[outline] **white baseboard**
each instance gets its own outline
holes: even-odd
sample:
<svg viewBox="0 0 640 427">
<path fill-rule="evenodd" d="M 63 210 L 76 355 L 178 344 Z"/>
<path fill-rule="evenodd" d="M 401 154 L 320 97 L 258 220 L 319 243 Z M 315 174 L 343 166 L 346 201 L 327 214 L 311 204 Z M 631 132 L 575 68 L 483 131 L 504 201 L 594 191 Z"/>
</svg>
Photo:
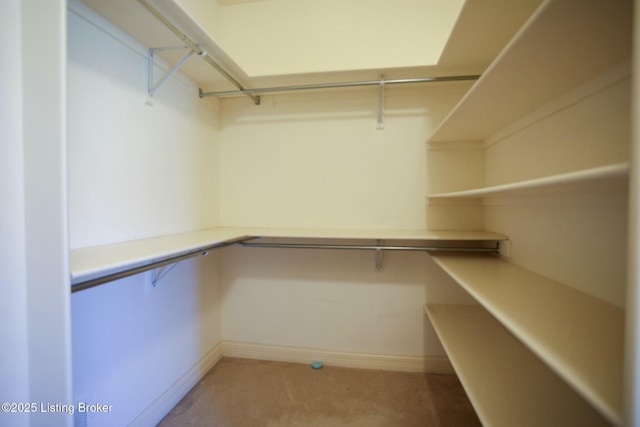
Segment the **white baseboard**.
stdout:
<svg viewBox="0 0 640 427">
<path fill-rule="evenodd" d="M 315 361 L 321 361 L 324 365 L 331 366 L 409 372 L 422 372 L 434 374 L 454 374 L 454 370 L 447 357 L 441 356 L 401 356 L 329 351 L 317 349 L 293 347 L 231 341 L 223 341 L 223 356 L 230 357 L 309 364 Z"/>
<path fill-rule="evenodd" d="M 136 427 L 147 427 L 156 426 L 162 419 L 204 376 L 223 356 L 223 344 L 221 342 L 204 355 L 201 359 L 182 376 L 177 380 L 136 418 L 128 425 Z"/>
</svg>

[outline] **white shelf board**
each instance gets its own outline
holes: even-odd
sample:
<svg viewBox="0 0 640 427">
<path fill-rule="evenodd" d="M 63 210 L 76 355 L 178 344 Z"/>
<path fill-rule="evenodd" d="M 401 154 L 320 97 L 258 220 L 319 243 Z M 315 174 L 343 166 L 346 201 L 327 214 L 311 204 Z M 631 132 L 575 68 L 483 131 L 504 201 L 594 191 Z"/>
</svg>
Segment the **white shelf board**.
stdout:
<svg viewBox="0 0 640 427">
<path fill-rule="evenodd" d="M 185 44 L 137 0 L 111 0 L 107 2 L 100 0 L 69 0 L 69 8 L 72 12 L 97 25 L 107 33 L 113 35 L 112 25 L 118 27 L 138 42 L 147 48 L 176 47 Z M 150 4 L 198 45 L 228 72 L 243 84 L 247 84 L 249 78 L 239 65 L 228 55 L 217 40 L 203 30 L 196 19 L 176 0 L 150 0 Z M 219 90 L 236 90 L 235 86 L 202 59 L 193 56 L 179 70 L 203 87 L 213 87 Z M 157 55 L 169 65 L 165 71 L 179 62 L 189 50 L 186 49 L 158 51 Z M 88 12 L 87 8 L 101 15 L 109 24 L 99 23 L 94 14 Z M 156 81 L 161 77 L 157 72 Z"/>
<path fill-rule="evenodd" d="M 231 58 L 220 44 L 204 27 L 202 20 L 212 19 L 206 16 L 202 17 L 194 16 L 188 11 L 180 0 L 150 0 L 149 3 L 154 7 L 170 22 L 183 32 L 203 50 L 209 56 L 240 83 L 246 88 L 249 82 L 249 77 L 241 67 Z M 198 75 L 196 67 L 192 67 L 191 72 L 192 78 L 197 81 L 207 84 L 217 84 L 219 80 L 226 81 L 226 79 L 213 68 L 202 60 L 196 62 L 202 66 L 202 70 Z M 225 83 L 233 87 L 229 82 Z"/>
<path fill-rule="evenodd" d="M 610 424 L 569 387 L 484 309 L 478 306 L 446 305 L 428 305 L 425 309 L 480 419 L 484 426 L 506 427 L 517 426 L 525 427 L 552 426 L 601 426 Z"/>
<path fill-rule="evenodd" d="M 209 16 L 194 16 L 185 6 L 187 2 L 180 0 L 149 0 L 150 4 L 182 32 L 195 42 L 240 83 L 247 88 L 266 87 L 377 80 L 383 73 L 386 79 L 396 79 L 440 75 L 468 75 L 481 73 L 485 66 L 447 65 L 440 71 L 433 66 L 395 67 L 380 69 L 353 69 L 325 72 L 260 76 L 254 76 L 235 61 L 222 44 L 206 28 L 205 23 Z M 122 30 L 146 48 L 154 48 L 178 46 L 185 44 L 167 28 L 137 0 L 69 0 L 68 9 L 112 35 L 112 24 Z M 193 56 L 180 68 L 180 72 L 195 82 L 206 92 L 213 91 L 229 91 L 238 89 L 203 59 Z M 166 72 L 180 61 L 189 50 L 183 49 L 158 51 L 155 57 L 163 59 L 156 64 Z M 464 24 L 470 26 L 479 25 L 478 21 L 484 23 L 483 18 L 495 25 L 510 28 L 511 24 L 502 23 L 504 19 L 504 13 L 478 17 L 466 16 Z M 486 63 L 495 50 L 484 45 L 480 57 Z M 463 56 L 459 51 L 469 50 L 469 46 L 458 43 L 451 52 L 453 56 Z M 493 44 L 498 44 L 512 32 L 503 30 L 496 33 L 499 34 Z M 138 52 L 138 47 L 132 47 L 130 42 L 119 40 Z M 103 19 L 97 19 L 90 11 L 99 14 Z M 519 8 L 514 8 L 508 14 L 518 13 Z M 160 72 L 156 72 L 156 82 L 160 77 Z M 450 82 L 449 84 L 462 84 L 459 82 Z M 478 56 L 478 48 L 473 52 Z M 99 24 L 95 21 L 108 21 Z M 140 54 L 146 55 L 146 50 Z M 526 8 L 526 4 L 520 7 Z"/>
<path fill-rule="evenodd" d="M 622 424 L 624 311 L 618 307 L 582 292 L 493 256 L 460 256 L 448 254 L 433 254 L 433 259 L 499 321 L 562 378 L 606 417 L 615 424 Z"/>
<path fill-rule="evenodd" d="M 629 166 L 627 162 L 557 175 L 501 185 L 462 191 L 432 194 L 428 198 L 468 198 L 507 195 L 514 195 L 557 192 L 573 192 L 577 191 L 606 190 L 625 184 L 629 173 Z"/>
<path fill-rule="evenodd" d="M 295 228 L 269 228 L 242 227 L 234 229 L 241 235 L 247 235 L 263 237 L 286 238 L 331 239 L 404 240 L 466 240 L 477 241 L 486 240 L 494 241 L 508 240 L 507 236 L 501 234 L 483 231 L 432 231 L 421 229 L 323 229 L 319 228 L 315 229 Z M 229 228 L 230 231 L 235 228 Z"/>
<path fill-rule="evenodd" d="M 429 141 L 460 141 L 483 140 L 529 113 L 591 80 L 610 68 L 628 60 L 631 51 L 632 7 L 634 2 L 627 0 L 605 2 L 598 0 L 547 0 L 535 13 L 432 135 Z"/>
<path fill-rule="evenodd" d="M 110 273 L 197 250 L 201 248 L 234 240 L 244 236 L 237 230 L 232 230 L 220 228 L 214 228 L 197 231 L 175 234 L 159 237 L 84 248 L 72 249 L 70 253 L 70 267 L 72 284 Z"/>
<path fill-rule="evenodd" d="M 72 284 L 141 265 L 194 251 L 209 246 L 237 240 L 246 237 L 303 238 L 320 239 L 423 240 L 457 240 L 488 241 L 507 240 L 506 236 L 500 234 L 480 231 L 437 231 L 413 230 L 384 230 L 316 229 L 282 228 L 220 227 L 196 231 L 93 247 L 73 249 L 70 252 L 70 267 Z"/>
</svg>

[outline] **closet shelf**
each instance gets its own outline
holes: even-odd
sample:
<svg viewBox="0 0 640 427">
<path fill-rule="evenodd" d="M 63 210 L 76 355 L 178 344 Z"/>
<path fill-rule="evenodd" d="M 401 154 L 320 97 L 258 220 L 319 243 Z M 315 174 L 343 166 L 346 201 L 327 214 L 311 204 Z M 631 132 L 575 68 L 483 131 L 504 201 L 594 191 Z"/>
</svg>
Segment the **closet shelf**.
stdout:
<svg viewBox="0 0 640 427">
<path fill-rule="evenodd" d="M 152 238 L 91 247 L 74 249 L 70 250 L 70 267 L 72 287 L 79 283 L 127 269 L 189 253 L 203 251 L 216 246 L 221 246 L 250 238 L 250 236 L 239 234 L 239 230 L 232 230 L 220 228 L 216 228 Z"/>
<path fill-rule="evenodd" d="M 475 80 L 479 77 L 476 72 L 451 75 L 452 70 L 446 68 L 440 76 L 434 76 L 433 67 L 388 67 L 375 70 L 370 69 L 338 70 L 327 72 L 258 76 L 250 75 L 236 62 L 212 33 L 211 20 L 205 13 L 199 14 L 180 0 L 114 0 L 107 2 L 100 0 L 70 0 L 70 8 L 76 13 L 83 15 L 82 7 L 77 3 L 82 2 L 121 28 L 150 49 L 149 53 L 148 82 L 150 97 L 158 90 L 153 79 L 153 56 L 158 56 L 169 64 L 175 64 L 174 69 L 169 65 L 162 65 L 167 76 L 178 70 L 200 85 L 200 97 L 222 97 L 240 95 L 248 95 L 258 106 L 261 93 L 277 93 L 303 90 L 393 85 Z M 202 7 L 201 11 L 206 11 L 207 7 Z M 417 71 L 418 77 L 413 76 Z"/>
<path fill-rule="evenodd" d="M 73 249 L 70 252 L 71 289 L 78 290 L 88 287 L 86 283 L 100 278 L 101 282 L 91 286 L 127 276 L 108 278 L 131 270 L 131 275 L 154 268 L 151 264 L 160 263 L 168 263 L 177 258 L 185 258 L 197 255 L 214 248 L 238 243 L 255 238 L 312 239 L 387 240 L 430 241 L 471 241 L 476 242 L 489 241 L 493 242 L 507 240 L 506 236 L 500 234 L 480 231 L 381 230 L 319 229 L 284 228 L 261 228 L 221 227 L 196 231 L 93 247 Z"/>
<path fill-rule="evenodd" d="M 619 184 L 624 184 L 628 178 L 629 170 L 628 162 L 599 167 L 573 172 L 507 184 L 482 188 L 452 192 L 431 194 L 428 198 L 466 198 L 496 196 L 502 196 L 557 192 L 567 192 L 597 190 L 616 188 L 621 188 Z"/>
<path fill-rule="evenodd" d="M 628 60 L 631 49 L 632 1 L 603 2 L 599 0 L 547 0 L 535 13 L 432 135 L 429 141 L 462 141 L 483 140 L 547 103 L 593 79 L 605 71 Z"/>
<path fill-rule="evenodd" d="M 71 11 L 83 17 L 88 14 L 87 7 L 103 16 L 106 20 L 122 29 L 144 46 L 148 48 L 163 48 L 183 46 L 193 50 L 197 54 L 202 53 L 198 59 L 196 55 L 180 67 L 180 71 L 202 87 L 213 87 L 223 90 L 231 90 L 239 87 L 223 75 L 228 72 L 244 89 L 249 78 L 239 65 L 230 57 L 217 40 L 206 31 L 201 22 L 184 7 L 181 1 L 171 0 L 115 0 L 107 2 L 100 0 L 69 0 L 68 6 Z M 169 64 L 177 64 L 186 52 L 182 49 L 168 49 L 157 53 L 167 64 L 156 64 L 167 71 Z M 197 44 L 194 50 L 190 43 Z M 162 21 L 169 20 L 169 26 Z M 178 29 L 178 35 L 173 31 Z"/>
<path fill-rule="evenodd" d="M 446 305 L 427 305 L 425 309 L 483 425 L 500 427 L 523 426 L 602 426 L 610 424 L 579 396 L 484 309 L 478 306 Z"/>
<path fill-rule="evenodd" d="M 329 229 L 317 228 L 313 229 L 299 228 L 269 228 L 243 227 L 241 228 L 226 228 L 230 230 L 237 230 L 237 233 L 261 237 L 315 239 L 356 239 L 379 240 L 410 240 L 423 241 L 427 240 L 474 241 L 497 241 L 508 240 L 507 236 L 496 233 L 481 231 L 434 231 L 419 229 Z"/>
<path fill-rule="evenodd" d="M 624 312 L 621 308 L 493 256 L 445 255 L 431 255 L 436 263 L 474 297 L 490 313 L 534 353 L 609 420 L 616 424 L 621 424 L 622 414 Z"/>
</svg>

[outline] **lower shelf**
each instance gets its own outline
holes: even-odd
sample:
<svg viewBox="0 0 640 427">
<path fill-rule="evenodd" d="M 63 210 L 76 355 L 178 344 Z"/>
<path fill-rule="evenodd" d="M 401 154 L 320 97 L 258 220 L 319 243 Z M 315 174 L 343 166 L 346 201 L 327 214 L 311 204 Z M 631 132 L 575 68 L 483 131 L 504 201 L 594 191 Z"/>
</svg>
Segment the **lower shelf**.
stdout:
<svg viewBox="0 0 640 427">
<path fill-rule="evenodd" d="M 482 307 L 478 306 L 446 305 L 427 305 L 425 309 L 480 419 L 485 426 L 605 426 L 612 425 L 569 387 Z"/>
<path fill-rule="evenodd" d="M 621 308 L 561 283 L 494 256 L 461 256 L 453 254 L 433 254 L 432 259 L 512 334 L 614 424 L 622 424 L 622 411 L 624 327 L 624 312 Z"/>
</svg>

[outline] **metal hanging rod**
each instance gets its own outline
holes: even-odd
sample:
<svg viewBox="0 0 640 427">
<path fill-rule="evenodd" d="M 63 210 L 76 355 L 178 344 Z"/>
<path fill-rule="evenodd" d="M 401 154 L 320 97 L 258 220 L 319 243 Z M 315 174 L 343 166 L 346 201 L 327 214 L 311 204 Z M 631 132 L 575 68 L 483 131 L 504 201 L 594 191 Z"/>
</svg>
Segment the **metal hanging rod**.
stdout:
<svg viewBox="0 0 640 427">
<path fill-rule="evenodd" d="M 230 74 L 219 64 L 204 51 L 192 40 L 174 25 L 146 0 L 137 0 L 162 23 L 181 40 L 182 40 L 191 51 L 201 57 L 233 84 L 239 90 L 233 91 L 203 92 L 200 88 L 199 93 L 200 98 L 213 96 L 217 97 L 222 96 L 245 95 L 250 97 L 256 105 L 260 105 L 260 97 L 255 94 L 266 93 L 322 89 L 369 86 L 375 85 L 382 88 L 385 85 L 416 83 L 429 83 L 436 82 L 476 80 L 481 76 L 477 75 L 447 76 L 415 78 L 407 78 L 401 79 L 364 81 L 331 83 L 300 85 L 276 87 L 253 89 L 247 89 L 235 78 Z M 379 127 L 381 122 L 379 119 Z"/>
<path fill-rule="evenodd" d="M 245 247 L 268 248 L 280 248 L 311 249 L 366 250 L 373 250 L 377 251 L 384 250 L 409 251 L 444 252 L 470 252 L 493 253 L 497 253 L 499 250 L 498 246 L 490 248 L 478 247 L 438 247 L 416 246 L 397 246 L 375 245 L 350 245 L 328 244 L 304 244 L 282 243 L 262 243 L 240 242 L 239 245 Z"/>
<path fill-rule="evenodd" d="M 404 251 L 427 252 L 464 252 L 487 253 L 497 254 L 500 250 L 500 243 L 496 242 L 494 247 L 490 248 L 466 247 L 423 246 L 401 246 L 383 245 L 381 240 L 377 240 L 377 244 L 373 245 L 353 245 L 294 243 L 253 243 L 247 240 L 237 243 L 240 246 L 247 248 L 269 248 L 292 249 L 335 249 L 358 250 L 364 250 L 375 251 L 376 255 L 375 262 L 376 271 L 382 271 L 382 255 L 383 251 Z"/>
<path fill-rule="evenodd" d="M 382 251 L 388 250 L 405 251 L 450 252 L 498 253 L 499 249 L 498 242 L 494 248 L 476 247 L 453 247 L 401 246 L 382 245 L 380 241 L 375 245 L 307 244 L 281 243 L 251 243 L 247 241 L 259 238 L 255 236 L 243 236 L 237 238 L 201 247 L 185 253 L 149 262 L 142 265 L 91 279 L 85 280 L 71 285 L 71 292 L 77 292 L 147 271 L 154 270 L 167 265 L 174 264 L 192 257 L 207 255 L 210 250 L 231 245 L 239 245 L 245 247 L 268 248 L 311 249 L 365 250 L 376 250 L 376 269 L 380 270 L 382 266 Z M 163 273 L 157 274 L 152 278 L 152 282 L 156 282 L 171 269 Z"/>
<path fill-rule="evenodd" d="M 382 270 L 382 261 L 383 251 L 389 250 L 398 251 L 446 252 L 456 252 L 495 253 L 499 253 L 499 244 L 497 241 L 494 247 L 490 248 L 484 247 L 445 247 L 441 246 L 437 247 L 421 246 L 403 246 L 383 245 L 381 240 L 377 240 L 377 245 L 332 244 L 277 243 L 253 243 L 249 241 L 238 242 L 239 246 L 251 248 L 277 248 L 300 249 L 323 249 L 346 250 L 370 250 L 375 251 L 375 268 L 378 272 Z"/>
<path fill-rule="evenodd" d="M 279 92 L 325 89 L 353 87 L 391 85 L 395 84 L 428 83 L 454 81 L 460 81 L 477 80 L 481 75 L 464 75 L 460 76 L 452 76 L 432 77 L 414 78 L 394 79 L 386 80 L 382 79 L 376 80 L 348 82 L 328 83 L 288 86 L 252 89 L 241 89 L 236 91 L 200 92 L 200 97 L 221 96 L 246 95 Z"/>
<path fill-rule="evenodd" d="M 182 32 L 166 18 L 146 0 L 137 0 L 147 9 L 162 23 L 181 40 L 196 54 L 201 57 L 241 91 L 245 90 L 245 88 L 219 64 L 202 50 L 198 45 Z M 250 94 L 246 94 L 252 99 L 256 105 L 260 105 L 260 96 L 257 97 Z"/>
<path fill-rule="evenodd" d="M 87 280 L 71 285 L 71 293 L 76 292 L 137 274 L 147 271 L 156 269 L 163 266 L 176 263 L 186 259 L 202 255 L 203 256 L 207 255 L 210 250 L 236 244 L 245 240 L 253 239 L 254 237 L 248 236 L 244 236 L 239 238 L 213 244 L 196 249 L 183 254 L 173 256 L 159 260 L 149 262 L 143 265 L 131 268 L 121 271 L 92 279 Z"/>
</svg>

